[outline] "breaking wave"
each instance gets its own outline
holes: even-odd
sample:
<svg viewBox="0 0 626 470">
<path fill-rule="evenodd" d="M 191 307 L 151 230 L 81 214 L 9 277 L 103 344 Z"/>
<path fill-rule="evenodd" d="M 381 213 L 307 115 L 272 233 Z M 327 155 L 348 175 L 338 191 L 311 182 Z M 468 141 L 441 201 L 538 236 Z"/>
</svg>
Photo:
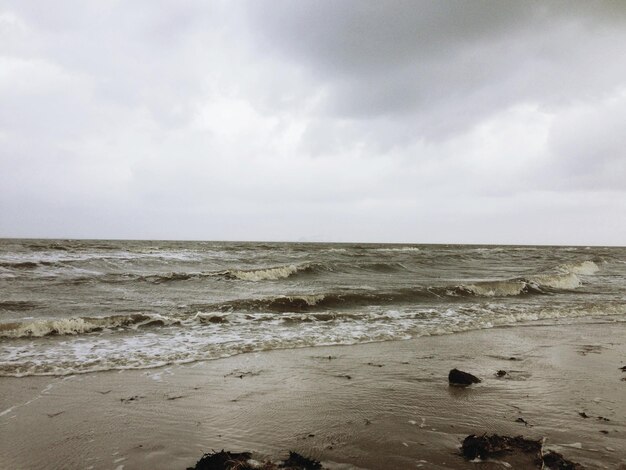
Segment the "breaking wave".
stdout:
<svg viewBox="0 0 626 470">
<path fill-rule="evenodd" d="M 172 329 L 156 341 L 153 335 L 91 337 L 78 344 L 70 338 L 59 342 L 52 348 L 32 342 L 12 348 L 6 362 L 0 362 L 0 376 L 22 377 L 36 375 L 55 376 L 111 370 L 143 369 L 215 359 L 251 352 L 332 345 L 342 345 L 407 339 L 423 336 L 452 334 L 467 331 L 511 326 L 539 321 L 551 323 L 563 321 L 570 323 L 591 316 L 598 317 L 590 321 L 625 321 L 621 320 L 602 319 L 609 316 L 626 314 L 625 305 L 611 303 L 591 306 L 541 308 L 537 309 L 517 308 L 506 308 L 496 305 L 459 306 L 445 309 L 399 310 L 345 314 L 330 312 L 271 316 L 253 315 L 253 323 L 217 325 L 211 323 L 230 323 L 224 318 L 221 322 L 205 317 L 197 329 L 186 332 L 182 329 Z"/>
<path fill-rule="evenodd" d="M 45 242 L 28 247 L 24 241 L 0 241 L 0 376 L 57 375 L 115 369 L 146 368 L 229 356 L 245 352 L 313 346 L 384 341 L 535 322 L 555 324 L 593 321 L 626 322 L 626 307 L 623 303 L 626 249 L 593 248 L 590 252 L 580 248 L 504 247 L 396 244 L 366 244 L 362 245 L 105 241 Z M 602 269 L 606 275 L 591 277 Z"/>
<path fill-rule="evenodd" d="M 365 291 L 275 296 L 253 299 L 238 299 L 218 304 L 196 305 L 199 309 L 225 312 L 240 311 L 260 311 L 281 313 L 292 312 L 303 312 L 321 310 L 396 304 L 435 302 L 439 299 L 446 298 L 451 299 L 457 297 L 500 297 L 530 294 L 546 294 L 548 290 L 543 290 L 541 286 L 533 282 L 518 280 L 500 281 L 451 286 L 401 289 L 392 291 Z"/>
<path fill-rule="evenodd" d="M 258 282 L 258 281 L 286 279 L 301 273 L 312 273 L 320 270 L 319 265 L 307 264 L 305 265 L 289 265 L 263 268 L 244 270 L 230 270 L 210 272 L 175 272 L 146 275 L 136 277 L 140 280 L 156 284 L 178 281 L 184 281 L 192 279 L 211 278 L 220 278 L 228 280 L 238 280 Z M 113 282 L 119 281 L 119 276 L 109 280 Z M 127 274 L 126 280 L 133 275 Z"/>
<path fill-rule="evenodd" d="M 581 280 L 573 273 L 566 274 L 557 274 L 551 275 L 547 274 L 534 276 L 528 279 L 523 278 L 500 281 L 484 281 L 466 285 L 457 286 L 453 291 L 459 295 L 467 294 L 485 297 L 499 297 L 514 296 L 528 294 L 546 294 L 558 290 L 566 291 L 575 289 L 581 286 Z"/>
<path fill-rule="evenodd" d="M 248 281 L 278 280 L 288 278 L 299 273 L 308 273 L 315 272 L 319 266 L 310 264 L 305 264 L 303 265 L 289 265 L 255 269 L 245 270 L 231 270 L 224 273 L 225 278 L 236 279 Z"/>
<path fill-rule="evenodd" d="M 178 324 L 180 320 L 167 318 L 159 315 L 133 314 L 129 315 L 116 315 L 104 317 L 76 317 L 63 319 L 24 321 L 20 322 L 0 323 L 0 338 L 18 338 L 41 337 L 53 335 L 74 335 L 95 332 L 115 328 L 135 328 L 156 325 L 160 326 Z"/>
<path fill-rule="evenodd" d="M 599 266 L 593 261 L 588 260 L 574 265 L 566 265 L 563 267 L 565 271 L 570 272 L 575 274 L 586 275 L 592 275 L 600 270 Z"/>
<path fill-rule="evenodd" d="M 276 296 L 256 299 L 238 299 L 214 305 L 204 305 L 199 307 L 225 312 L 230 311 L 302 312 L 315 310 L 401 303 L 406 303 L 458 297 L 504 297 L 526 295 L 545 295 L 557 292 L 574 290 L 582 285 L 580 278 L 573 272 L 559 274 L 542 274 L 526 278 L 517 278 L 504 280 L 480 281 L 455 285 L 420 287 L 383 291 L 355 291 Z M 592 271 L 591 265 L 587 264 L 583 266 L 588 272 Z M 596 266 L 594 262 L 587 262 Z"/>
</svg>

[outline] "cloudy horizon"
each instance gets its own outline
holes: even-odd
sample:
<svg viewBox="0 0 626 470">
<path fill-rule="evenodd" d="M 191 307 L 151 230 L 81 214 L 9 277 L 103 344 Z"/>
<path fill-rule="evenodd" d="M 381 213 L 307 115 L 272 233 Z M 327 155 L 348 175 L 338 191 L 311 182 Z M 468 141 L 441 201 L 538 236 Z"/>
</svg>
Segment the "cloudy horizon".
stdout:
<svg viewBox="0 0 626 470">
<path fill-rule="evenodd" d="M 287 1 L 79 2 L 0 1 L 0 237 L 234 240 L 504 244 L 625 245 L 626 233 L 626 3 L 606 1 L 549 2 L 449 1 Z"/>
</svg>

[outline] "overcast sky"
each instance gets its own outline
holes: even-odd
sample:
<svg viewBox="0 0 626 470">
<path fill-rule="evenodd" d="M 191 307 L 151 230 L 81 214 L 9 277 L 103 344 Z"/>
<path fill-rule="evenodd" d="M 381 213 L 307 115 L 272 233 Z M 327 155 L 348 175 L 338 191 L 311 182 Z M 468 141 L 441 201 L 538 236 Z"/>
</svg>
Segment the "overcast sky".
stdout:
<svg viewBox="0 0 626 470">
<path fill-rule="evenodd" d="M 58 1 L 0 0 L 0 237 L 24 237 L 417 242 L 426 243 L 626 244 L 626 1 L 382 1 L 346 0 L 248 1 Z"/>
</svg>

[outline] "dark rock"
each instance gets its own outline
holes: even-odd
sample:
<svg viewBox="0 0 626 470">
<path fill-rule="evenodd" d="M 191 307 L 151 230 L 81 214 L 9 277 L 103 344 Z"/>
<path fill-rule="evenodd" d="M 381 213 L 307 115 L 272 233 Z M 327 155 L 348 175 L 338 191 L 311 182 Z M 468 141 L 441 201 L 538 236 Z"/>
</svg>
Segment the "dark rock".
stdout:
<svg viewBox="0 0 626 470">
<path fill-rule="evenodd" d="M 506 374 L 507 376 L 507 372 L 503 370 L 498 370 L 496 374 L 496 376 L 501 377 L 505 376 Z"/>
<path fill-rule="evenodd" d="M 494 434 L 489 436 L 487 435 L 478 436 L 474 435 L 467 436 L 464 440 L 462 446 L 462 452 L 465 457 L 471 460 L 478 458 L 483 459 L 516 450 L 532 455 L 536 459 L 541 460 L 541 455 L 542 441 L 526 439 L 521 436 L 511 437 Z"/>
<path fill-rule="evenodd" d="M 211 323 L 227 323 L 228 321 L 227 319 L 223 317 L 218 315 L 215 315 L 205 319 L 205 321 L 207 321 Z"/>
<path fill-rule="evenodd" d="M 450 385 L 455 385 L 466 386 L 470 385 L 474 383 L 480 383 L 481 381 L 480 379 L 473 375 L 463 371 L 461 371 L 455 368 L 450 371 L 448 377 Z"/>
<path fill-rule="evenodd" d="M 589 416 L 584 412 L 580 412 L 578 413 L 579 415 L 580 416 L 584 418 L 589 418 Z"/>
<path fill-rule="evenodd" d="M 621 368 L 620 366 L 620 370 L 624 371 L 625 373 L 626 371 L 626 366 L 622 366 Z"/>
<path fill-rule="evenodd" d="M 515 421 L 521 423 L 525 424 L 525 426 L 528 426 L 529 424 L 527 421 L 520 417 L 515 420 Z"/>
<path fill-rule="evenodd" d="M 561 454 L 551 451 L 543 455 L 543 462 L 546 468 L 550 470 L 582 470 L 585 468 L 577 463 L 568 460 L 564 458 Z"/>
</svg>

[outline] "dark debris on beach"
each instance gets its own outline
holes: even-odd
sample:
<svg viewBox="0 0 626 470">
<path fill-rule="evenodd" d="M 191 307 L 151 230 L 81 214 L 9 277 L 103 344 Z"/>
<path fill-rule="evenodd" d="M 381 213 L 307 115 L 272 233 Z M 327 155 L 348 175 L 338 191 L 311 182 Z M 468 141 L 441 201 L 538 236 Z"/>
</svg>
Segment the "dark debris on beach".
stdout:
<svg viewBox="0 0 626 470">
<path fill-rule="evenodd" d="M 462 443 L 462 453 L 468 459 L 472 460 L 477 458 L 484 459 L 501 454 L 514 451 L 515 450 L 534 455 L 539 459 L 541 458 L 542 441 L 526 439 L 521 436 L 511 437 L 494 434 L 492 435 L 480 435 L 482 436 L 473 435 L 467 436 Z"/>
<path fill-rule="evenodd" d="M 251 462 L 251 453 L 247 452 L 237 453 L 221 450 L 223 451 L 204 454 L 194 467 L 190 467 L 186 470 L 290 470 L 322 470 L 323 468 L 320 462 L 301 455 L 291 450 L 287 459 L 278 463 L 279 464 L 267 461 L 263 463 Z"/>
<path fill-rule="evenodd" d="M 213 452 L 204 454 L 194 467 L 188 467 L 188 470 L 246 470 L 254 468 L 247 462 L 251 459 L 251 454 L 247 452 L 239 453 L 229 452 L 223 450 L 219 452 Z"/>
<path fill-rule="evenodd" d="M 462 454 L 468 460 L 497 458 L 503 461 L 506 457 L 519 458 L 520 457 L 528 459 L 534 466 L 533 468 L 555 470 L 584 470 L 584 467 L 577 463 L 568 460 L 558 453 L 553 451 L 543 452 L 543 440 L 538 440 L 528 439 L 521 436 L 509 437 L 511 436 L 501 436 L 496 434 L 488 435 L 484 434 L 479 436 L 475 435 L 466 436 L 462 444 Z"/>
</svg>

